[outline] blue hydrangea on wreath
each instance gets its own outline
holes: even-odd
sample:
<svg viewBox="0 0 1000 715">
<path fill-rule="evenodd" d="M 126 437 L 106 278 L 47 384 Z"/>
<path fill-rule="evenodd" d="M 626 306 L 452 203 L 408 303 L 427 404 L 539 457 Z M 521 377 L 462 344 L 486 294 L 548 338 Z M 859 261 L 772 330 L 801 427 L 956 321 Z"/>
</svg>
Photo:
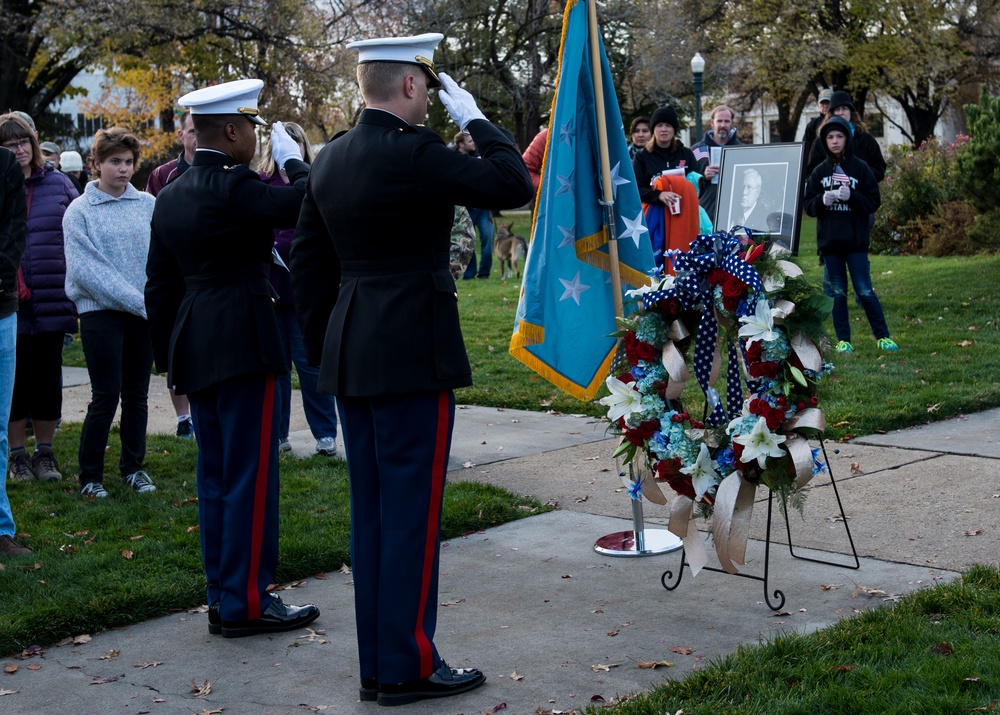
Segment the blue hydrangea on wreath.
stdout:
<svg viewBox="0 0 1000 715">
<path fill-rule="evenodd" d="M 763 484 L 787 497 L 825 467 L 808 444 L 807 438 L 821 436 L 825 426 L 815 387 L 832 366 L 822 360 L 819 345 L 830 345 L 821 327 L 831 309 L 831 300 L 802 277 L 802 269 L 786 259 L 787 252 L 775 245 L 757 241 L 741 227 L 730 232 L 698 236 L 688 252 L 671 252 L 670 258 L 676 273 L 628 294 L 639 301 L 635 312 L 619 321 L 626 360 L 605 382 L 611 394 L 600 401 L 607 406 L 612 432 L 623 437 L 615 455 L 630 467 L 636 499 L 649 478 L 668 484 L 673 491 L 696 502 L 704 516 L 710 514 L 720 482 L 738 470 L 746 481 Z M 689 378 L 688 356 L 694 346 L 693 369 L 705 401 L 702 419 L 695 419 L 684 407 L 680 397 Z M 721 363 L 720 345 L 727 347 L 726 407 L 714 385 Z"/>
</svg>

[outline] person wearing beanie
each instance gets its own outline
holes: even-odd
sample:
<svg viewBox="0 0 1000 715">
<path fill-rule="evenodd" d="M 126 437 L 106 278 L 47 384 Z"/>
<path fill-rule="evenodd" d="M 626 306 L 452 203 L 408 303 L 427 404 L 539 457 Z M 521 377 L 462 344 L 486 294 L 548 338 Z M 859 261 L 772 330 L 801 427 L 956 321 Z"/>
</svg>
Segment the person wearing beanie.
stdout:
<svg viewBox="0 0 1000 715">
<path fill-rule="evenodd" d="M 833 322 L 837 339 L 836 350 L 840 353 L 853 353 L 848 306 L 847 280 L 849 271 L 855 297 L 864 310 L 879 350 L 896 351 L 899 346 L 891 339 L 881 304 L 872 286 L 868 253 L 870 244 L 870 217 L 881 204 L 878 182 L 871 168 L 854 154 L 854 142 L 850 122 L 835 114 L 822 125 L 816 145 L 823 148 L 825 158 L 810 175 L 804 194 L 804 208 L 807 215 L 817 218 L 817 248 L 824 261 L 824 292 L 833 299 Z"/>
<path fill-rule="evenodd" d="M 61 171 L 67 175 L 82 196 L 86 180 L 83 174 L 83 161 L 81 155 L 75 151 L 66 151 L 61 153 L 59 165 Z"/>
<path fill-rule="evenodd" d="M 646 204 L 660 203 L 666 205 L 678 198 L 678 194 L 666 191 L 658 191 L 652 187 L 652 181 L 665 171 L 670 169 L 683 168 L 686 174 L 695 169 L 697 162 L 691 150 L 683 145 L 678 136 L 679 123 L 675 110 L 668 105 L 655 110 L 651 118 L 652 140 L 647 143 L 645 149 L 637 152 L 633 160 L 633 167 L 641 200 Z"/>
<path fill-rule="evenodd" d="M 803 134 L 802 141 L 804 145 L 804 156 L 808 162 L 811 152 L 811 148 L 817 137 L 820 126 L 828 114 L 833 91 L 828 88 L 824 88 L 818 93 L 817 104 L 819 115 L 810 120 L 805 129 Z"/>
<path fill-rule="evenodd" d="M 849 94 L 844 91 L 834 91 L 831 95 L 828 112 L 823 122 L 827 121 L 834 116 L 839 116 L 849 123 L 854 155 L 868 164 L 879 183 L 885 178 L 886 162 L 877 141 L 869 132 L 861 116 L 855 108 Z M 813 142 L 808 155 L 807 176 L 826 158 L 826 151 L 820 142 Z"/>
</svg>

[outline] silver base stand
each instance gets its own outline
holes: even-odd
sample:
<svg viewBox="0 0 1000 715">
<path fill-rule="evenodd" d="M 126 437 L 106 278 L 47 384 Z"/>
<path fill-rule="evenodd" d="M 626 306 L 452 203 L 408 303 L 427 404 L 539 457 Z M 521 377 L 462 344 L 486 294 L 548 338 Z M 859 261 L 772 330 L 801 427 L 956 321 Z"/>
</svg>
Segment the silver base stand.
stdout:
<svg viewBox="0 0 1000 715">
<path fill-rule="evenodd" d="M 641 500 L 631 499 L 634 530 L 611 533 L 598 539 L 594 546 L 595 551 L 608 556 L 623 557 L 638 557 L 673 552 L 683 547 L 682 539 L 665 529 L 645 529 Z"/>
</svg>

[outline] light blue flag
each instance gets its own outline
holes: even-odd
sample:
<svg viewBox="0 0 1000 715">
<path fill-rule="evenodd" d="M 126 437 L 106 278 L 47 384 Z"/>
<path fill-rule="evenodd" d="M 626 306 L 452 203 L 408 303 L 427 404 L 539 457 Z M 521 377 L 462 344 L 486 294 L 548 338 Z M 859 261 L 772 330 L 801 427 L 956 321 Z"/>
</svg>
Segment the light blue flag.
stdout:
<svg viewBox="0 0 1000 715">
<path fill-rule="evenodd" d="M 570 0 L 566 7 L 554 105 L 551 116 L 529 250 L 510 350 L 510 354 L 564 391 L 580 399 L 593 399 L 606 377 L 614 355 L 616 340 L 608 336 L 617 330 L 611 280 L 607 233 L 604 223 L 598 132 L 586 3 L 594 0 Z M 603 42 L 599 42 L 616 229 L 623 290 L 649 284 L 654 261 Z"/>
</svg>

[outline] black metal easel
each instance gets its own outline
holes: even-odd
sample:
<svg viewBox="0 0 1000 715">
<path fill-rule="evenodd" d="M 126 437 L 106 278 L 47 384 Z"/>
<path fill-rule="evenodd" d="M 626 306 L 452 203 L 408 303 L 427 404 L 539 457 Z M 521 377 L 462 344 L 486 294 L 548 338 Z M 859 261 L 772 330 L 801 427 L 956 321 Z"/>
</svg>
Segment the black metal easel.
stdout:
<svg viewBox="0 0 1000 715">
<path fill-rule="evenodd" d="M 783 505 L 789 551 L 793 558 L 811 562 L 856 570 L 860 569 L 860 563 L 839 494 L 837 486 L 825 447 L 825 442 L 821 439 L 820 444 L 827 467 L 830 472 L 830 478 L 850 546 L 854 564 L 850 565 L 798 555 L 794 552 L 787 509 L 787 503 Z M 774 492 L 769 490 L 763 575 L 757 575 L 738 572 L 730 575 L 746 578 L 763 582 L 764 598 L 768 607 L 776 611 L 782 609 L 785 603 L 785 595 L 781 590 L 775 589 L 772 596 L 779 601 L 773 605 L 768 592 L 769 562 Z M 684 567 L 686 563 L 685 550 L 681 549 L 681 562 L 675 581 L 671 582 L 674 577 L 672 570 L 665 571 L 661 577 L 662 586 L 669 591 L 675 590 L 681 582 Z M 702 570 L 729 574 L 723 568 L 704 566 Z"/>
</svg>

